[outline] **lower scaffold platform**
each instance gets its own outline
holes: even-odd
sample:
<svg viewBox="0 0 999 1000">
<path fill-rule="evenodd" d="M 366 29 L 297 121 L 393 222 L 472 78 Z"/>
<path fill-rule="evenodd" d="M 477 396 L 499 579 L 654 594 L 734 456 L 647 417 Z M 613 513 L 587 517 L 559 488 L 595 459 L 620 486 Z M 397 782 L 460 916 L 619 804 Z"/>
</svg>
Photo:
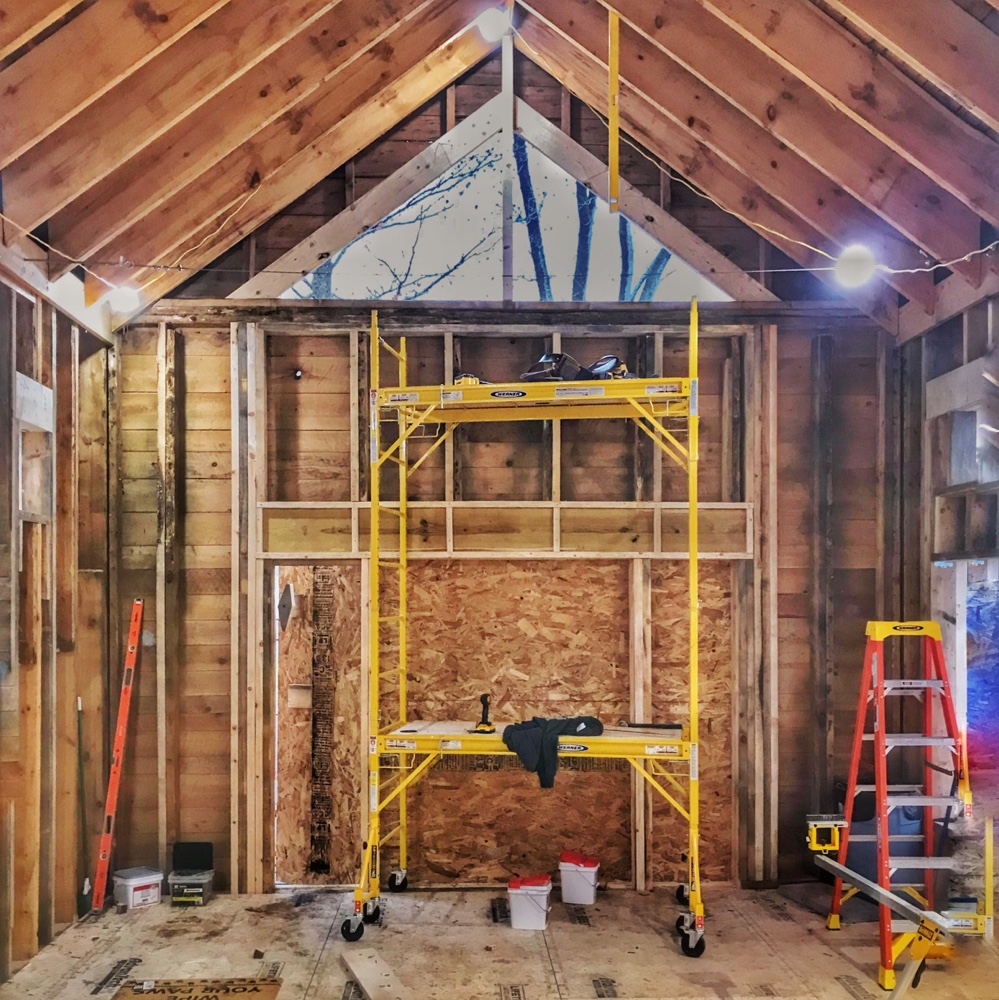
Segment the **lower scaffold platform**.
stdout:
<svg viewBox="0 0 999 1000">
<path fill-rule="evenodd" d="M 477 731 L 475 721 L 445 720 L 430 721 L 418 720 L 397 725 L 369 738 L 369 818 L 370 827 L 363 854 L 361 877 L 355 893 L 355 915 L 345 920 L 340 930 L 346 940 L 358 940 L 363 934 L 365 923 L 376 923 L 380 915 L 380 848 L 397 838 L 400 845 L 400 866 L 389 874 L 386 885 L 393 893 L 406 890 L 408 883 L 404 849 L 405 793 L 446 755 L 515 755 L 502 740 L 508 722 L 496 722 L 493 734 Z M 558 745 L 559 757 L 624 760 L 689 823 L 690 784 L 698 780 L 698 748 L 681 725 L 643 726 L 605 726 L 600 736 L 560 735 Z M 696 840 L 692 837 L 688 860 L 689 883 L 677 889 L 678 901 L 691 907 L 676 923 L 684 953 L 698 955 L 704 951 L 704 926 L 696 852 Z M 380 832 L 383 810 L 398 799 L 399 823 L 387 833 Z M 381 787 L 382 756 L 398 755 L 393 779 Z"/>
</svg>

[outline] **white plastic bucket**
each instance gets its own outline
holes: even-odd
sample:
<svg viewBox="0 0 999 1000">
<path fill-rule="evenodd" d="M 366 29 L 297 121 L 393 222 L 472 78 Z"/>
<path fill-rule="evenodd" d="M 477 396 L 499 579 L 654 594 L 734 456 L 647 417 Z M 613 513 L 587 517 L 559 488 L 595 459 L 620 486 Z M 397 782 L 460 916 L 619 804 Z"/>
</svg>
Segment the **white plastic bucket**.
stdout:
<svg viewBox="0 0 999 1000">
<path fill-rule="evenodd" d="M 147 867 L 136 867 L 113 872 L 113 894 L 116 905 L 125 905 L 129 909 L 158 904 L 161 898 L 161 890 L 163 875 L 161 871 Z"/>
<path fill-rule="evenodd" d="M 551 882 L 546 885 L 540 886 L 525 886 L 518 888 L 508 887 L 508 892 L 511 927 L 515 929 L 534 930 L 546 930 L 550 903 Z"/>
<path fill-rule="evenodd" d="M 561 898 L 564 903 L 590 905 L 595 904 L 599 866 L 589 867 L 560 861 L 561 891 Z"/>
</svg>

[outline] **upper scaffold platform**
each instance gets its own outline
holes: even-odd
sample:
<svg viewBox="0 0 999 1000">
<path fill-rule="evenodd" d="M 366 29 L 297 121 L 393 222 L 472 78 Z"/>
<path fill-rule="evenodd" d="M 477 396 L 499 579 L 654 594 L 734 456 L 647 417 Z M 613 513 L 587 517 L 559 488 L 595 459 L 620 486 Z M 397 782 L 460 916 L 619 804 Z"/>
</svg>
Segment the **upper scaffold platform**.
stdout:
<svg viewBox="0 0 999 1000">
<path fill-rule="evenodd" d="M 564 419 L 646 418 L 684 418 L 697 413 L 697 380 L 683 377 L 613 379 L 594 381 L 565 381 L 488 383 L 462 382 L 452 385 L 386 387 L 376 390 L 379 409 L 409 410 L 422 416 L 433 416 L 433 422 L 447 423 Z"/>
</svg>

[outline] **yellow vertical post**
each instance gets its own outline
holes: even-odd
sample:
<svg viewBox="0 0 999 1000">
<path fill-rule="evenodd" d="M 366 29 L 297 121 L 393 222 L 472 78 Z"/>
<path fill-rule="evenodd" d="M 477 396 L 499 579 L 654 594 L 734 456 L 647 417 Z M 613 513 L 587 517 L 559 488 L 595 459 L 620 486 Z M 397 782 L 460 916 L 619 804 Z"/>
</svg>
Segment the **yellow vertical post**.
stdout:
<svg viewBox="0 0 999 1000">
<path fill-rule="evenodd" d="M 374 740 L 380 729 L 380 578 L 380 511 L 381 469 L 380 418 L 377 395 L 380 377 L 380 340 L 377 311 L 373 310 L 371 315 L 369 359 L 370 368 L 369 421 L 370 514 L 369 693 L 369 842 L 372 846 L 372 857 L 367 887 L 362 883 L 355 894 L 355 905 L 358 893 L 378 896 L 378 846 L 380 835 L 378 804 L 380 792 L 380 759 Z"/>
<path fill-rule="evenodd" d="M 408 635 L 408 535 L 407 531 L 408 493 L 408 422 L 402 418 L 400 410 L 399 432 L 402 437 L 399 452 L 399 521 L 398 612 L 399 616 L 398 639 L 399 643 L 398 662 L 398 719 L 402 722 L 407 721 L 407 657 Z M 399 796 L 399 869 L 407 869 L 407 791 L 403 790 Z M 404 337 L 400 339 L 399 354 L 399 387 L 407 386 L 407 341 Z M 405 774 L 408 768 L 408 755 L 402 754 L 400 758 L 401 773 Z"/>
<path fill-rule="evenodd" d="M 984 847 L 985 877 L 984 895 L 985 903 L 986 931 L 986 938 L 991 940 L 993 936 L 994 904 L 994 817 L 988 817 L 985 822 L 985 843 Z"/>
<path fill-rule="evenodd" d="M 703 926 L 703 905 L 701 899 L 699 875 L 699 710 L 698 660 L 699 626 L 698 505 L 699 416 L 698 411 L 698 345 L 699 323 L 697 299 L 693 298 L 691 303 L 689 349 L 689 376 L 690 382 L 687 467 L 688 477 L 689 591 L 690 644 L 689 655 L 690 739 L 691 746 L 688 812 L 690 816 L 688 860 L 690 904 L 697 927 Z"/>
<path fill-rule="evenodd" d="M 610 212 L 617 212 L 619 208 L 619 153 L 620 145 L 619 100 L 620 77 L 619 64 L 620 55 L 619 24 L 619 14 L 612 10 L 608 10 L 608 117 L 609 125 L 608 148 L 609 183 L 608 182 Z"/>
</svg>

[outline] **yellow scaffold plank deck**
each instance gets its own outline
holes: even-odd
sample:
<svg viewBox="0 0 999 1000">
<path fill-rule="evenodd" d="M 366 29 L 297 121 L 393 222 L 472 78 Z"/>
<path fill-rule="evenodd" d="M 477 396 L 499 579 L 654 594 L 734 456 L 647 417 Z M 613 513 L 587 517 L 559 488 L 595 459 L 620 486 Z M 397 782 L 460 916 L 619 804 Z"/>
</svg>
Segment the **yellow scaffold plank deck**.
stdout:
<svg viewBox="0 0 999 1000">
<path fill-rule="evenodd" d="M 502 733 L 507 723 L 497 722 L 495 734 L 474 733 L 475 722 L 460 721 L 418 721 L 399 727 L 372 739 L 378 753 L 511 754 L 502 739 Z M 631 758 L 663 761 L 676 760 L 689 761 L 691 754 L 690 745 L 676 729 L 664 728 L 605 727 L 603 735 L 578 738 L 564 735 L 559 738 L 559 752 L 562 756 L 624 759 Z"/>
<path fill-rule="evenodd" d="M 423 411 L 433 406 L 435 418 L 444 423 L 555 419 L 583 419 L 632 418 L 636 416 L 635 402 L 651 416 L 686 418 L 696 406 L 696 383 L 687 377 L 616 379 L 598 381 L 489 383 L 448 385 L 390 387 L 377 389 L 379 409 Z"/>
</svg>

